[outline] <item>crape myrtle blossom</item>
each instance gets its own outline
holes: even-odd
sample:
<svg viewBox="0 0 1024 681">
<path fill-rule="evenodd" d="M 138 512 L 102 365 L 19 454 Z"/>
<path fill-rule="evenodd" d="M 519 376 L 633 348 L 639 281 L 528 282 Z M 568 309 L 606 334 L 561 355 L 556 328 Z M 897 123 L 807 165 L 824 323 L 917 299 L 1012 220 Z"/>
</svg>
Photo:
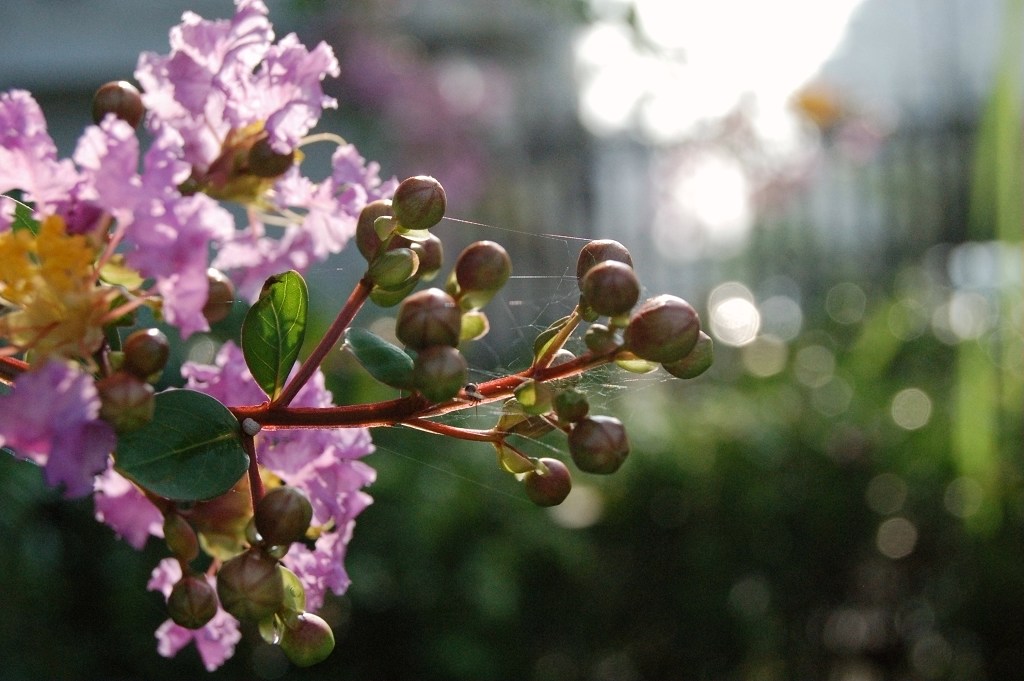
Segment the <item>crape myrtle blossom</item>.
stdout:
<svg viewBox="0 0 1024 681">
<path fill-rule="evenodd" d="M 233 234 L 221 247 L 213 263 L 214 267 L 231 273 L 241 296 L 251 300 L 255 298 L 267 277 L 291 269 L 304 272 L 312 265 L 341 250 L 354 233 L 359 213 L 368 202 L 391 196 L 398 182 L 393 178 L 383 181 L 379 178 L 379 164 L 365 161 L 353 144 L 338 146 L 332 157 L 332 173 L 318 184 L 300 174 L 297 167 L 293 167 L 278 180 L 270 197 L 273 209 L 289 218 L 283 227 L 265 225 L 255 214 L 250 215 L 250 224 Z M 269 236 L 267 232 L 279 232 L 276 237 Z"/>
<path fill-rule="evenodd" d="M 274 33 L 267 16 L 267 7 L 262 0 L 235 0 L 236 12 L 231 20 L 206 20 L 192 12 L 184 13 L 181 24 L 170 31 L 170 54 L 142 53 L 135 74 L 144 89 L 143 101 L 148 110 L 147 125 L 155 134 L 172 127 L 180 136 L 183 158 L 202 175 L 212 170 L 233 132 L 250 129 L 256 134 L 265 132 L 271 148 L 281 154 L 293 151 L 302 137 L 316 124 L 324 108 L 336 107 L 336 100 L 323 94 L 321 83 L 327 76 L 338 76 L 338 63 L 330 46 L 321 42 L 310 52 L 292 33 L 273 45 Z"/>
<path fill-rule="evenodd" d="M 94 495 L 95 513 L 97 520 L 106 524 L 123 540 L 137 550 L 142 550 L 149 536 L 163 537 L 163 515 L 146 497 L 138 487 L 114 470 L 112 466 L 95 478 L 95 491 Z"/>
<path fill-rule="evenodd" d="M 93 477 L 104 469 L 115 441 L 114 431 L 106 422 L 99 419 L 100 400 L 93 379 L 77 367 L 62 361 L 51 360 L 18 377 L 10 394 L 0 396 L 0 446 L 10 447 L 19 458 L 32 461 L 43 467 L 46 481 L 51 486 L 63 486 L 67 497 L 83 496 L 93 491 Z"/>
<path fill-rule="evenodd" d="M 173 657 L 190 642 L 194 641 L 205 668 L 211 672 L 217 669 L 228 659 L 233 656 L 236 644 L 240 641 L 241 637 L 238 621 L 219 607 L 217 612 L 207 624 L 195 630 L 185 628 L 168 619 L 156 630 L 157 650 L 163 657 Z M 174 585 L 182 576 L 182 569 L 178 561 L 172 558 L 162 559 L 153 571 L 147 588 L 152 591 L 160 591 L 165 599 L 169 596 Z M 215 578 L 206 576 L 211 585 L 215 584 Z"/>
<path fill-rule="evenodd" d="M 44 116 L 36 101 L 28 92 L 21 90 L 0 93 L 0 195 L 21 189 L 25 201 L 34 203 L 37 210 L 45 212 L 52 209 L 60 202 L 67 199 L 78 180 L 77 173 L 69 160 L 58 160 L 56 146 L 49 134 Z M 14 201 L 1 201 L 0 206 L 0 231 L 10 229 L 15 205 Z"/>
<path fill-rule="evenodd" d="M 256 438 L 256 450 L 259 463 L 287 483 L 301 489 L 309 497 L 313 507 L 313 524 L 325 529 L 311 550 L 300 544 L 294 544 L 282 562 L 298 576 L 306 592 L 307 607 L 312 610 L 319 608 L 327 590 L 340 594 L 348 588 L 349 580 L 343 565 L 347 544 L 351 538 L 355 517 L 372 502 L 371 496 L 360 490 L 375 480 L 375 471 L 358 459 L 374 451 L 369 432 L 361 428 L 326 430 L 264 430 Z M 181 373 L 189 380 L 186 387 L 207 393 L 230 406 L 258 403 L 266 398 L 249 373 L 240 349 L 229 341 L 218 352 L 213 366 L 186 362 Z M 299 392 L 291 404 L 301 407 L 326 407 L 332 404 L 332 394 L 325 388 L 323 374 L 318 370 Z"/>
</svg>

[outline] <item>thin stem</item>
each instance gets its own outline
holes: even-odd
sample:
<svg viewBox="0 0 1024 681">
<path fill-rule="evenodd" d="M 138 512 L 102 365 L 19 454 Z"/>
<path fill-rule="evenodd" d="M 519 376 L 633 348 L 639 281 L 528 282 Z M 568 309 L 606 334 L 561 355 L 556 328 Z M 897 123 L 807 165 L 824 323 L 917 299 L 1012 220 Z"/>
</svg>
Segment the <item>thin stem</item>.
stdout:
<svg viewBox="0 0 1024 681">
<path fill-rule="evenodd" d="M 264 495 L 264 486 L 260 475 L 254 441 L 254 437 L 244 434 L 242 436 L 242 445 L 249 457 L 248 477 L 252 502 L 252 507 L 254 511 L 257 505 Z"/>
<path fill-rule="evenodd" d="M 482 442 L 501 442 L 507 434 L 491 430 L 469 429 L 453 426 L 444 423 L 418 418 L 412 418 L 401 422 L 404 426 L 418 430 L 451 437 L 464 440 Z"/>
<path fill-rule="evenodd" d="M 0 356 L 0 382 L 10 386 L 19 375 L 29 370 L 29 364 L 21 360 L 11 357 L 6 357 Z"/>
<path fill-rule="evenodd" d="M 406 423 L 412 419 L 425 419 L 470 408 L 482 403 L 494 402 L 511 396 L 516 387 L 530 378 L 540 381 L 561 379 L 580 374 L 613 360 L 614 352 L 599 355 L 587 353 L 570 361 L 551 367 L 533 367 L 518 373 L 501 377 L 479 384 L 477 388 L 482 399 L 469 400 L 457 398 L 439 403 L 432 403 L 418 395 L 369 404 L 328 407 L 286 407 L 268 404 L 231 408 L 232 413 L 240 420 L 251 418 L 263 427 L 272 429 L 372 427 L 391 426 Z"/>
<path fill-rule="evenodd" d="M 365 275 L 359 281 L 341 310 L 310 355 L 302 363 L 294 376 L 290 379 L 276 399 L 269 405 L 272 410 L 288 406 L 292 400 L 313 374 L 327 355 L 334 347 L 361 307 L 368 298 L 374 284 Z"/>
</svg>

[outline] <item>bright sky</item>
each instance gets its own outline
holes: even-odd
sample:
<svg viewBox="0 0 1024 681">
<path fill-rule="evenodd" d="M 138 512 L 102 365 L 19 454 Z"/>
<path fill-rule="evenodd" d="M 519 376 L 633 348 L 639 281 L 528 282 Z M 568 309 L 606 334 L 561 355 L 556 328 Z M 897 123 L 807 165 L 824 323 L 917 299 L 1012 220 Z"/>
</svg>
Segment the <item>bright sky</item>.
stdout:
<svg viewBox="0 0 1024 681">
<path fill-rule="evenodd" d="M 595 23 L 578 41 L 576 49 L 580 77 L 581 119 L 596 134 L 614 133 L 638 123 L 643 134 L 653 141 L 670 141 L 684 135 L 699 121 L 724 114 L 734 108 L 741 98 L 753 95 L 769 129 L 782 125 L 786 100 L 815 74 L 840 42 L 851 13 L 863 0 L 675 0 L 633 0 L 639 28 L 662 55 L 637 49 L 630 31 L 620 19 L 630 4 L 627 0 L 591 0 L 596 14 L 607 19 Z"/>
</svg>

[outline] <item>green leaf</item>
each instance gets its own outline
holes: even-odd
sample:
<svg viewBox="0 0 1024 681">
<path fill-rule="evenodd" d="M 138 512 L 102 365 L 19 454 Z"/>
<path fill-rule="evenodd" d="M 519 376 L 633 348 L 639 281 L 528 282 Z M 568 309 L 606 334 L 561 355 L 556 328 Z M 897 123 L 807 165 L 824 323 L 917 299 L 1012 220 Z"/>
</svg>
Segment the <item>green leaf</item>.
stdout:
<svg viewBox="0 0 1024 681">
<path fill-rule="evenodd" d="M 293 270 L 267 278 L 257 301 L 249 310 L 243 322 L 241 336 L 243 354 L 247 365 L 255 380 L 271 399 L 276 398 L 282 389 L 297 358 L 304 338 L 308 307 L 308 294 L 306 284 L 301 276 Z"/>
<path fill-rule="evenodd" d="M 144 488 L 160 496 L 179 501 L 196 501 L 214 498 L 228 491 L 247 470 L 250 460 L 242 445 L 240 425 L 228 409 L 213 397 L 191 390 L 170 390 L 156 395 L 155 415 L 152 421 L 140 429 L 119 435 L 115 460 L 117 470 Z"/>
<path fill-rule="evenodd" d="M 33 217 L 33 208 L 27 204 L 20 201 L 16 201 L 14 216 L 11 226 L 14 231 L 26 229 L 34 235 L 38 234 L 40 225 L 39 221 Z"/>
<path fill-rule="evenodd" d="M 377 380 L 389 386 L 401 389 L 409 389 L 412 385 L 413 359 L 402 349 L 364 329 L 352 327 L 346 331 L 346 345 L 352 352 L 361 365 Z"/>
</svg>

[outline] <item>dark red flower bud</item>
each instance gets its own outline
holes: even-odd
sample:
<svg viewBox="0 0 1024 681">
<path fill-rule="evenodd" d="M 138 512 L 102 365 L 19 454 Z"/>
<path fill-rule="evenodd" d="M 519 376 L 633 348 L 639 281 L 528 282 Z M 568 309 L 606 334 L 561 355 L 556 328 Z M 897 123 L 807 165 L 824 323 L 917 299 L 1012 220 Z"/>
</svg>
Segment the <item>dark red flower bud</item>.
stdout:
<svg viewBox="0 0 1024 681">
<path fill-rule="evenodd" d="M 584 341 L 588 349 L 595 354 L 605 354 L 617 349 L 621 344 L 615 333 L 609 327 L 602 324 L 592 324 L 587 330 L 584 335 Z"/>
<path fill-rule="evenodd" d="M 669 363 L 677 361 L 689 354 L 696 344 L 700 330 L 700 324 L 698 314 L 688 302 L 675 296 L 664 294 L 646 301 L 634 312 L 624 333 L 625 347 L 641 359 L 662 363 Z"/>
<path fill-rule="evenodd" d="M 618 241 L 607 239 L 591 241 L 581 249 L 577 264 L 577 280 L 581 287 L 584 276 L 593 266 L 606 261 L 617 261 L 632 267 L 632 260 L 628 250 Z"/>
<path fill-rule="evenodd" d="M 446 197 L 443 187 L 435 178 L 427 176 L 414 176 L 402 181 L 396 189 L 392 202 L 395 216 L 402 227 L 412 230 L 425 230 L 435 225 L 443 218 L 446 208 Z"/>
<path fill-rule="evenodd" d="M 396 322 L 396 335 L 405 345 L 418 350 L 437 345 L 458 346 L 461 330 L 461 311 L 453 298 L 440 289 L 431 288 L 414 293 L 404 300 L 399 310 Z"/>
<path fill-rule="evenodd" d="M 568 496 L 572 486 L 571 475 L 567 467 L 560 460 L 549 458 L 543 458 L 539 460 L 546 470 L 544 472 L 538 471 L 531 471 L 524 476 L 524 484 L 527 495 L 533 503 L 545 507 L 558 505 Z"/>
<path fill-rule="evenodd" d="M 433 402 L 441 402 L 456 397 L 466 384 L 468 377 L 468 366 L 466 360 L 456 348 L 446 345 L 435 345 L 421 350 L 414 361 L 413 376 L 413 386 L 425 397 Z"/>
<path fill-rule="evenodd" d="M 286 619 L 280 642 L 281 649 L 292 663 L 300 667 L 306 667 L 319 663 L 328 657 L 335 647 L 335 640 L 332 630 L 325 620 L 316 615 L 306 612 Z"/>
<path fill-rule="evenodd" d="M 637 302 L 640 292 L 639 281 L 632 267 L 617 261 L 609 260 L 595 265 L 587 270 L 580 284 L 584 300 L 591 309 L 599 314 L 614 317 L 628 313 Z"/>
<path fill-rule="evenodd" d="M 664 369 L 677 378 L 688 379 L 696 377 L 704 373 L 713 364 L 713 340 L 701 330 L 694 348 L 683 358 L 674 362 L 663 364 Z"/>
<path fill-rule="evenodd" d="M 96 387 L 101 401 L 100 417 L 109 423 L 119 432 L 128 432 L 140 428 L 152 420 L 155 409 L 154 389 L 150 384 L 127 372 L 119 371 L 98 381 Z"/>
<path fill-rule="evenodd" d="M 123 369 L 128 372 L 145 381 L 158 372 L 162 371 L 169 357 L 170 351 L 168 339 L 164 333 L 155 328 L 136 330 L 126 338 L 122 347 L 124 355 Z"/>
<path fill-rule="evenodd" d="M 382 242 L 375 229 L 374 224 L 377 218 L 393 215 L 392 202 L 386 199 L 380 199 L 366 204 L 361 211 L 357 221 L 356 234 L 355 239 L 358 250 L 368 262 L 375 258 L 380 248 Z"/>
<path fill-rule="evenodd" d="M 171 511 L 165 517 L 163 527 L 164 539 L 168 548 L 175 557 L 186 562 L 190 562 L 198 556 L 199 546 L 197 534 L 190 524 L 180 515 Z"/>
<path fill-rule="evenodd" d="M 511 260 L 506 250 L 496 242 L 484 240 L 472 243 L 461 252 L 457 259 L 454 270 L 456 280 L 460 290 L 460 305 L 466 309 L 476 309 L 484 306 L 507 281 L 511 275 L 512 267 Z"/>
<path fill-rule="evenodd" d="M 294 150 L 287 153 L 280 153 L 274 150 L 266 137 L 256 142 L 249 150 L 247 171 L 254 176 L 266 178 L 276 178 L 283 174 L 293 165 L 295 158 Z"/>
<path fill-rule="evenodd" d="M 617 418 L 605 416 L 592 416 L 583 419 L 575 424 L 569 434 L 568 441 L 571 456 L 579 469 L 586 472 L 598 474 L 609 474 L 617 471 L 629 454 L 629 444 L 625 429 Z"/>
<path fill-rule="evenodd" d="M 210 324 L 214 324 L 224 319 L 229 315 L 236 298 L 234 285 L 224 273 L 214 268 L 207 269 L 208 289 L 207 300 L 201 312 Z"/>
<path fill-rule="evenodd" d="M 416 275 L 423 280 L 429 280 L 433 278 L 441 268 L 443 263 L 443 246 L 441 240 L 432 234 L 425 241 L 413 242 L 410 247 L 416 253 L 419 258 L 419 268 Z"/>
<path fill-rule="evenodd" d="M 218 604 L 217 598 L 214 588 L 202 577 L 191 575 L 186 575 L 173 586 L 167 602 L 168 614 L 174 622 L 183 627 L 195 630 L 203 627 L 216 615 Z"/>
<path fill-rule="evenodd" d="M 313 512 L 311 502 L 301 490 L 291 486 L 281 486 L 269 490 L 255 507 L 254 520 L 257 531 L 268 545 L 286 545 L 303 539 L 310 524 Z"/>
<path fill-rule="evenodd" d="M 92 104 L 92 118 L 95 123 L 99 124 L 108 113 L 113 113 L 133 127 L 137 127 L 141 121 L 145 112 L 140 93 L 134 85 L 126 81 L 111 81 L 100 87 L 95 93 Z"/>
<path fill-rule="evenodd" d="M 217 575 L 217 593 L 223 608 L 237 619 L 259 621 L 277 612 L 284 600 L 284 588 L 277 561 L 255 547 L 224 562 Z"/>
</svg>

